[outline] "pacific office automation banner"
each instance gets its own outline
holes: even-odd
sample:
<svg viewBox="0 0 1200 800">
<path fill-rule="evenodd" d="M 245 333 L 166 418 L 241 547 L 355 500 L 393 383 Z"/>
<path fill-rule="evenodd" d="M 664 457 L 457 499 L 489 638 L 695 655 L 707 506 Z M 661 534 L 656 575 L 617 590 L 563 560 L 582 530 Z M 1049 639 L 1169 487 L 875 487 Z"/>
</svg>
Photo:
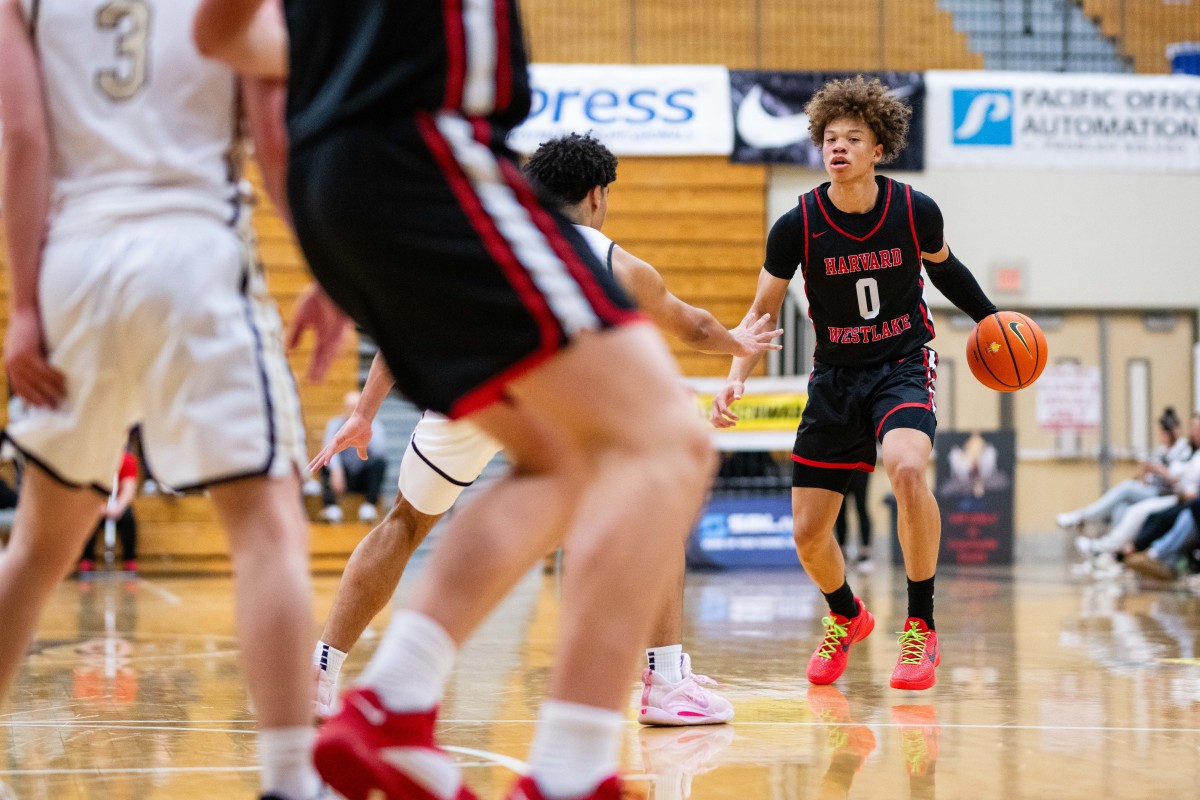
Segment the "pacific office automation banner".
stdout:
<svg viewBox="0 0 1200 800">
<path fill-rule="evenodd" d="M 732 123 L 729 112 L 729 72 L 723 66 L 649 66 L 534 64 L 530 66 L 532 105 L 528 119 L 511 133 L 508 142 L 515 151 L 530 154 L 544 141 L 569 133 L 591 133 L 618 155 L 728 155 L 732 146 Z"/>
<path fill-rule="evenodd" d="M 857 73 L 790 72 L 771 71 L 730 71 L 731 97 L 735 120 L 735 135 L 732 160 L 741 163 L 788 163 L 818 168 L 823 166 L 821 151 L 810 141 L 809 120 L 803 109 L 814 94 L 829 80 L 852 77 Z M 922 72 L 880 72 L 864 74 L 867 79 L 877 77 L 895 95 L 904 99 L 914 109 L 907 147 L 895 161 L 885 168 L 907 171 L 921 171 L 924 167 L 924 104 L 925 88 Z"/>
<path fill-rule="evenodd" d="M 1200 170 L 1200 78 L 1185 76 L 1150 76 L 1073 73 L 955 72 L 926 72 L 927 96 L 928 158 L 931 166 L 1045 167 L 1071 169 L 1109 169 Z"/>
</svg>

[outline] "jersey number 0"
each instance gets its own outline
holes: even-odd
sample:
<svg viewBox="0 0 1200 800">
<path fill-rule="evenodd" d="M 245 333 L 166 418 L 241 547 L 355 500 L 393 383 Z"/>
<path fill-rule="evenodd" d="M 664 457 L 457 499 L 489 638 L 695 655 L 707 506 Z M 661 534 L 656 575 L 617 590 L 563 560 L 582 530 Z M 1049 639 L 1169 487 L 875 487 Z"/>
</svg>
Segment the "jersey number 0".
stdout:
<svg viewBox="0 0 1200 800">
<path fill-rule="evenodd" d="M 148 80 L 148 43 L 151 11 L 145 0 L 110 0 L 98 9 L 96 16 L 96 26 L 103 31 L 119 31 L 116 41 L 116 54 L 121 63 L 118 67 L 101 69 L 96 73 L 96 85 L 112 101 L 124 101 L 133 98 Z"/>
<path fill-rule="evenodd" d="M 876 318 L 880 311 L 880 301 L 877 280 L 873 278 L 864 278 L 857 281 L 856 290 L 860 314 L 864 320 L 869 320 Z"/>
</svg>

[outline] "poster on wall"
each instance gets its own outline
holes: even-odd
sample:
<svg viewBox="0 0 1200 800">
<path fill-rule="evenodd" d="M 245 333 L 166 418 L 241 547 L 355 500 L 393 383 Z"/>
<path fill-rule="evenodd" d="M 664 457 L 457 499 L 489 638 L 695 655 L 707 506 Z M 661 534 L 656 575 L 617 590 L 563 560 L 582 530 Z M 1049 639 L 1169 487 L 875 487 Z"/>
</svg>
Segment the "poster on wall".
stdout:
<svg viewBox="0 0 1200 800">
<path fill-rule="evenodd" d="M 1027 73 L 998 71 L 926 72 L 928 160 L 931 167 L 987 166 L 1000 168 L 1139 169 L 1200 171 L 1200 77 L 1079 73 Z"/>
<path fill-rule="evenodd" d="M 732 122 L 729 112 L 729 73 L 725 67 L 708 65 L 674 65 L 658 66 L 559 64 L 530 64 L 531 110 L 525 122 L 510 133 L 508 145 L 520 153 L 531 154 L 544 141 L 570 133 L 590 133 L 604 143 L 617 155 L 728 155 L 732 146 Z"/>
<path fill-rule="evenodd" d="M 1015 433 L 1011 430 L 937 432 L 936 497 L 940 508 L 942 529 L 939 565 L 1007 565 L 1013 563 L 1014 516 Z"/>
<path fill-rule="evenodd" d="M 1102 376 L 1100 366 L 1064 363 L 1047 366 L 1035 386 L 1036 417 L 1039 428 L 1052 431 L 1069 430 L 1080 431 L 1098 429 L 1101 419 Z"/>
<path fill-rule="evenodd" d="M 820 169 L 822 165 L 821 151 L 810 140 L 809 121 L 803 107 L 828 80 L 852 77 L 858 73 L 759 71 L 734 70 L 729 73 L 731 98 L 735 123 L 732 161 L 742 163 L 788 163 Z M 924 167 L 924 82 L 922 72 L 880 72 L 863 74 L 868 78 L 877 77 L 897 96 L 909 103 L 914 110 L 907 146 L 895 162 L 885 168 L 903 171 L 921 171 Z"/>
</svg>

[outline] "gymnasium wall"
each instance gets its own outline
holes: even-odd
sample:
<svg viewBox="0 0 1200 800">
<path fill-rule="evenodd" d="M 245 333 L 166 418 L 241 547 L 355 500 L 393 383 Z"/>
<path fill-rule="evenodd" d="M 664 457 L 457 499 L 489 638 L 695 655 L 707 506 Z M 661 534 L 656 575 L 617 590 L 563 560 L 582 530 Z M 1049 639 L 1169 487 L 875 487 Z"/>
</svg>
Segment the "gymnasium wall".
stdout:
<svg viewBox="0 0 1200 800">
<path fill-rule="evenodd" d="M 947 240 L 988 291 L 994 293 L 993 274 L 998 267 L 1020 266 L 1024 269 L 1025 290 L 1018 294 L 999 293 L 995 299 L 1030 307 L 1062 309 L 1200 307 L 1200 281 L 1194 280 L 1200 265 L 1200 225 L 1196 224 L 1200 195 L 1200 179 L 1194 174 L 943 169 L 891 175 L 930 195 L 943 211 Z M 823 172 L 788 167 L 771 168 L 767 214 L 771 222 L 794 205 L 799 194 L 826 180 Z M 933 286 L 928 287 L 931 305 L 947 305 Z"/>
</svg>

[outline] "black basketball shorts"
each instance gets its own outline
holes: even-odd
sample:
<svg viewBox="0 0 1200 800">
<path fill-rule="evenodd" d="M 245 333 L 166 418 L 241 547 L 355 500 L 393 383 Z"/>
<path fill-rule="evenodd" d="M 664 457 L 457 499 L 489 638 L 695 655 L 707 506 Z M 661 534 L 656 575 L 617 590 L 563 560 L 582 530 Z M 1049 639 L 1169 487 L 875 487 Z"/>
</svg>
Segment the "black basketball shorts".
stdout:
<svg viewBox="0 0 1200 800">
<path fill-rule="evenodd" d="M 888 431 L 897 428 L 913 428 L 924 432 L 933 440 L 936 427 L 935 387 L 937 355 L 931 348 L 923 347 L 900 359 L 865 367 L 836 366 L 817 363 L 810 378 L 807 401 L 797 433 L 793 454 L 793 486 L 829 489 L 844 494 L 854 471 L 874 471 L 878 445 Z"/>
<path fill-rule="evenodd" d="M 346 126 L 291 154 L 288 191 L 298 238 L 315 276 L 332 298 L 377 342 L 401 391 L 418 406 L 459 418 L 503 398 L 508 383 L 557 353 L 582 331 L 603 329 L 638 319 L 631 303 L 567 220 L 540 207 L 503 141 L 507 131 L 484 120 L 446 112 L 417 114 L 385 124 Z"/>
</svg>

